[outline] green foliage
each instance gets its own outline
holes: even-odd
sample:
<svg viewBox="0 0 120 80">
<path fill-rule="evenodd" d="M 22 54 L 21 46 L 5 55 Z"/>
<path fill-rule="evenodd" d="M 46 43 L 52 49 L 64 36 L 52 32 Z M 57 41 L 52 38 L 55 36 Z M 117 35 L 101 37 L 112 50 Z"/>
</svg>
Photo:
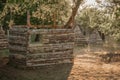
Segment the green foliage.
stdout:
<svg viewBox="0 0 120 80">
<path fill-rule="evenodd" d="M 2 8 L 0 8 L 0 24 L 1 26 L 5 25 L 6 22 L 6 25 L 11 26 L 13 24 L 26 24 L 26 18 L 27 14 L 26 16 L 28 10 L 30 11 L 31 19 L 31 24 L 36 24 L 34 25 L 43 24 L 53 24 L 53 15 L 55 15 L 57 25 L 58 24 L 62 24 L 66 22 L 68 18 L 69 14 L 70 16 L 70 11 L 71 7 L 70 2 L 69 0 L 60 0 L 62 1 L 54 0 L 7 0 L 7 3 L 3 5 L 2 6 L 1 4 Z M 7 22 L 6 19 L 6 17 L 7 18 Z M 10 16 L 8 17 L 6 16 Z"/>
<path fill-rule="evenodd" d="M 107 6 L 102 7 L 105 9 L 92 8 L 88 7 L 82 10 L 81 11 L 79 15 L 78 13 L 77 19 L 76 19 L 79 24 L 84 27 L 95 29 L 96 28 L 100 31 L 107 35 L 108 36 L 112 37 L 113 38 L 118 41 L 120 40 L 120 6 L 119 4 L 115 5 L 111 3 L 110 6 L 105 7 Z"/>
</svg>

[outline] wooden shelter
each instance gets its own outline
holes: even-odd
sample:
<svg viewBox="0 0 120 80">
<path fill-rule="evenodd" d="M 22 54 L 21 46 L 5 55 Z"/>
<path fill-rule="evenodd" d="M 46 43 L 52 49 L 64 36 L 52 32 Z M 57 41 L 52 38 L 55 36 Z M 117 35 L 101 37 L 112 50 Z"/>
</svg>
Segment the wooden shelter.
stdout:
<svg viewBox="0 0 120 80">
<path fill-rule="evenodd" d="M 95 29 L 92 33 L 89 38 L 89 43 L 95 45 L 93 44 L 97 45 L 101 45 L 103 42 L 103 41 L 98 31 Z"/>
<path fill-rule="evenodd" d="M 75 39 L 75 45 L 80 46 L 87 45 L 87 41 L 85 36 L 84 36 L 82 31 L 78 25 L 74 27 Z"/>
<path fill-rule="evenodd" d="M 14 64 L 19 67 L 37 67 L 45 65 L 59 64 L 64 63 L 73 63 L 73 56 L 74 38 L 74 31 L 71 29 L 29 29 L 28 27 L 24 26 L 15 26 L 10 30 L 9 35 L 9 50 L 11 54 L 10 55 L 10 63 Z M 40 39 L 36 40 L 35 36 L 39 36 L 39 38 Z"/>
</svg>

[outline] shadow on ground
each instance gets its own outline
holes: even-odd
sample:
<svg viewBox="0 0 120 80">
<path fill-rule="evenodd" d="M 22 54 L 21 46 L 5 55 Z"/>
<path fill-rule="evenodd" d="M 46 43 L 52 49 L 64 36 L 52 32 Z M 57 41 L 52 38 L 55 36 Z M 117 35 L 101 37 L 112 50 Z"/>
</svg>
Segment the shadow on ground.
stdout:
<svg viewBox="0 0 120 80">
<path fill-rule="evenodd" d="M 26 70 L 17 69 L 7 65 L 8 66 L 5 66 L 1 68 L 0 69 L 0 80 L 67 80 L 72 68 L 73 64 L 56 64 L 58 65 L 53 65 L 45 67 L 46 66 L 39 67 L 39 69 L 28 69 L 30 70 L 26 69 L 28 70 L 24 69 Z"/>
</svg>

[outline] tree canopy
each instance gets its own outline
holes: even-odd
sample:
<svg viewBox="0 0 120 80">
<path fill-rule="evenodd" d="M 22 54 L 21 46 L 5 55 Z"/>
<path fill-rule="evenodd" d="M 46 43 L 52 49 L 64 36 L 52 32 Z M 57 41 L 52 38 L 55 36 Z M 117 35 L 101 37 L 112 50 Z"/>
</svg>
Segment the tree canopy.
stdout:
<svg viewBox="0 0 120 80">
<path fill-rule="evenodd" d="M 81 26 L 94 29 L 97 29 L 102 32 L 108 36 L 113 37 L 114 39 L 119 41 L 120 39 L 120 5 L 117 1 L 113 0 L 114 1 L 105 1 L 105 3 L 103 3 L 99 2 L 98 4 L 102 5 L 98 7 L 90 7 L 88 6 L 81 10 L 77 16 L 76 19 L 78 24 L 79 23 Z"/>
<path fill-rule="evenodd" d="M 28 10 L 29 10 L 31 18 L 31 24 L 36 24 L 34 25 L 43 24 L 51 24 L 53 23 L 53 19 L 55 18 L 56 24 L 62 24 L 66 22 L 69 16 L 71 11 L 70 8 L 71 8 L 70 1 L 68 0 L 60 0 L 62 1 L 54 0 L 7 0 L 6 3 L 3 4 L 1 10 L 0 14 L 1 24 L 2 26 L 2 22 L 3 20 L 4 22 L 6 17 L 8 21 L 5 21 L 10 24 L 26 24 L 26 15 Z M 23 21 L 18 21 L 21 20 Z M 4 4 L 4 8 L 3 6 Z"/>
<path fill-rule="evenodd" d="M 2 23 L 6 24 L 5 23 L 5 22 L 10 25 L 13 24 L 24 24 L 28 22 L 25 22 L 26 15 L 24 15 L 28 13 L 29 10 L 29 15 L 30 15 L 29 17 L 31 21 L 32 24 L 58 24 L 56 25 L 60 24 L 64 24 L 65 26 L 63 27 L 70 26 L 73 21 L 76 14 L 79 8 L 79 6 L 83 0 L 59 0 L 61 1 L 55 0 L 29 0 L 31 1 L 27 0 L 6 0 L 5 4 L 3 8 L 0 13 L 2 15 L 0 16 L 1 22 L 0 22 L 2 26 Z M 20 23 L 19 19 L 23 21 Z M 6 19 L 6 16 L 8 18 Z M 7 21 L 5 20 L 7 20 L 9 20 Z"/>
<path fill-rule="evenodd" d="M 26 25 L 27 23 L 27 19 L 30 18 L 30 21 L 32 25 L 64 25 L 64 27 L 74 26 L 74 17 L 75 17 L 80 5 L 84 0 L 46 0 L 2 0 L 0 3 L 0 26 L 7 27 L 5 26 L 10 26 L 14 24 L 19 25 Z M 104 0 L 105 2 L 106 3 L 102 3 L 101 0 L 96 0 L 99 6 L 99 3 L 102 7 L 101 9 L 95 8 L 85 8 L 79 13 L 77 17 L 77 21 L 83 26 L 85 27 L 96 28 L 103 32 L 107 35 L 113 36 L 116 40 L 119 40 L 120 38 L 120 1 L 118 0 Z M 28 18 L 27 15 L 31 15 Z M 28 13 L 29 11 L 29 14 Z"/>
</svg>

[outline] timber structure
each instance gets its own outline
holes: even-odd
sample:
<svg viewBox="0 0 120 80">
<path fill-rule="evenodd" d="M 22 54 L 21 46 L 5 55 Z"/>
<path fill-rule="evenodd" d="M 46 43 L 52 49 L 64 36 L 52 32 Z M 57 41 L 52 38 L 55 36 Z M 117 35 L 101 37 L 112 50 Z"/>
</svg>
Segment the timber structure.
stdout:
<svg viewBox="0 0 120 80">
<path fill-rule="evenodd" d="M 19 67 L 37 67 L 47 65 L 57 64 L 66 63 L 73 63 L 73 56 L 74 38 L 74 31 L 71 29 L 29 29 L 28 27 L 24 26 L 14 26 L 11 30 L 10 28 L 9 37 L 9 43 L 10 59 L 10 63 L 14 64 Z M 39 39 L 37 41 L 36 39 L 37 35 Z"/>
</svg>

